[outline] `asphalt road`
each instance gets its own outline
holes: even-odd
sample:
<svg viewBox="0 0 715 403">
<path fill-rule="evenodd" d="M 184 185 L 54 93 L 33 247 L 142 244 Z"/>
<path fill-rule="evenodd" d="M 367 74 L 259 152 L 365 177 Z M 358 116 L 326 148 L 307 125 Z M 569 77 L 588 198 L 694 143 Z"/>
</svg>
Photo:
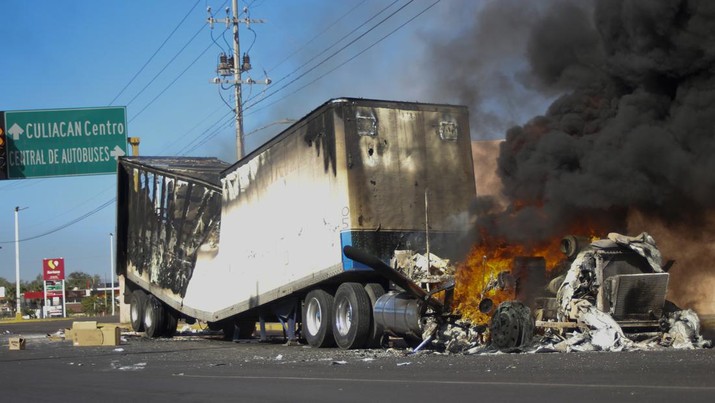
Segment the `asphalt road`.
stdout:
<svg viewBox="0 0 715 403">
<path fill-rule="evenodd" d="M 149 339 L 125 332 L 120 346 L 90 347 L 73 347 L 71 341 L 53 341 L 46 335 L 64 326 L 64 321 L 13 324 L 0 323 L 0 373 L 2 401 L 148 401 L 206 401 L 218 398 L 234 401 L 362 402 L 385 401 L 433 402 L 452 401 L 531 402 L 598 402 L 607 401 L 630 402 L 712 402 L 715 397 L 715 349 L 681 351 L 643 351 L 612 353 L 489 354 L 473 355 L 442 355 L 434 353 L 411 355 L 404 349 L 366 350 L 313 349 L 305 346 L 285 346 L 279 343 L 260 344 L 256 342 L 236 343 L 224 341 L 217 335 L 183 335 L 170 339 Z M 21 332 L 28 346 L 22 351 L 8 351 L 7 338 Z"/>
</svg>

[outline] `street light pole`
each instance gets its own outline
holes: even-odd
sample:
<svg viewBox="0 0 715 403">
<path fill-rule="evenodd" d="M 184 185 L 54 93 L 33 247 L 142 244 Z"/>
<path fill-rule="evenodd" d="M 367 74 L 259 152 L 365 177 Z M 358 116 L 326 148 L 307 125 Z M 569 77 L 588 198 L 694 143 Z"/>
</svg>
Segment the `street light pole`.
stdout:
<svg viewBox="0 0 715 403">
<path fill-rule="evenodd" d="M 15 241 L 16 279 L 16 318 L 18 319 L 22 317 L 21 307 L 20 288 L 20 269 L 19 246 L 19 211 L 22 210 L 27 209 L 27 207 L 23 208 L 16 206 L 14 210 L 15 212 L 14 219 L 15 217 Z"/>
<path fill-rule="evenodd" d="M 115 313 L 115 306 L 114 283 L 114 274 L 115 268 L 114 270 L 113 247 L 113 233 L 110 233 L 110 270 L 111 292 L 111 304 L 112 308 L 111 313 L 113 316 Z"/>
</svg>

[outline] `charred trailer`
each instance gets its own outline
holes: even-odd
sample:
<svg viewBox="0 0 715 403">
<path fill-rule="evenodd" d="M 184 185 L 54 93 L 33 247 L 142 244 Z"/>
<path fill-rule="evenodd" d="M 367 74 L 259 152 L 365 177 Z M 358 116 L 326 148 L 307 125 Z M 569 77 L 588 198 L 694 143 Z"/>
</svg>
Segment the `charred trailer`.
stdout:
<svg viewBox="0 0 715 403">
<path fill-rule="evenodd" d="M 137 158 L 120 159 L 118 221 L 118 273 L 126 276 L 126 293 L 136 328 L 169 327 L 176 316 L 207 321 L 230 332 L 237 327 L 245 335 L 252 333 L 257 319 L 286 314 L 295 318 L 307 343 L 316 347 L 359 348 L 379 345 L 383 330 L 374 319 L 375 303 L 395 285 L 388 278 L 342 252 L 346 246 L 358 249 L 387 265 L 395 250 L 407 249 L 424 252 L 427 248 L 443 257 L 458 259 L 464 252 L 463 218 L 476 196 L 467 108 L 459 106 L 345 98 L 330 100 L 230 167 L 217 160 Z"/>
<path fill-rule="evenodd" d="M 220 220 L 221 200 L 220 174 L 229 164 L 214 158 L 134 157 L 121 157 L 119 163 L 118 175 L 117 222 L 117 274 L 125 276 L 124 301 L 130 305 L 130 320 L 134 331 L 145 331 L 150 337 L 173 336 L 179 316 L 194 317 L 181 304 L 191 278 L 198 255 L 210 245 L 215 245 L 218 240 L 218 225 Z"/>
</svg>

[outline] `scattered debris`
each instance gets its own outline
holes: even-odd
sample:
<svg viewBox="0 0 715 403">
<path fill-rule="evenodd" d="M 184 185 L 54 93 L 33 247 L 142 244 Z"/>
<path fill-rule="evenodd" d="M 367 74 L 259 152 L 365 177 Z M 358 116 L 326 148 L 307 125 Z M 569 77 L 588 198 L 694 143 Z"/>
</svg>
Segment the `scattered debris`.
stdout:
<svg viewBox="0 0 715 403">
<path fill-rule="evenodd" d="M 671 346 L 675 348 L 682 349 L 709 348 L 712 347 L 712 341 L 704 340 L 700 333 L 700 321 L 697 315 L 694 311 L 688 309 L 670 313 L 667 319 L 669 329 L 662 339 L 660 345 L 667 346 Z"/>
<path fill-rule="evenodd" d="M 665 300 L 669 274 L 663 270 L 662 257 L 653 238 L 645 232 L 634 237 L 611 233 L 604 239 L 584 243 L 585 237 L 567 236 L 562 243 L 564 274 L 555 269 L 551 279 L 546 278 L 544 258 L 513 256 L 512 271 L 498 270 L 485 273 L 481 283 L 482 291 L 477 291 L 479 310 L 489 318 L 488 324 L 474 322 L 451 310 L 450 290 L 454 287 L 456 269 L 449 262 L 434 255 L 416 254 L 409 251 L 396 251 L 391 263 L 393 269 L 421 288 L 416 291 L 412 284 L 400 285 L 406 292 L 392 297 L 400 299 L 400 306 L 406 316 L 420 313 L 421 342 L 411 352 L 416 353 L 426 347 L 448 354 L 479 354 L 503 352 L 524 352 L 617 351 L 667 348 L 690 349 L 711 347 L 713 343 L 701 337 L 698 315 L 691 310 L 671 310 Z M 386 329 L 394 335 L 411 339 L 410 333 L 419 335 L 417 328 L 388 323 Z M 517 299 L 496 304 L 489 296 L 500 293 Z M 539 258 L 544 279 L 535 282 L 527 276 L 539 273 Z M 438 303 L 427 301 L 442 290 L 445 294 Z M 525 289 L 531 284 L 538 284 L 535 290 Z M 483 266 L 488 266 L 485 255 Z"/>
<path fill-rule="evenodd" d="M 112 361 L 110 364 L 111 369 L 115 370 L 124 371 L 137 371 L 142 370 L 146 368 L 147 364 L 146 362 L 142 362 L 130 365 L 122 365 L 117 361 Z"/>
<path fill-rule="evenodd" d="M 60 329 L 54 333 L 48 334 L 46 335 L 49 340 L 54 341 L 61 341 L 65 339 L 65 333 L 64 329 Z"/>
<path fill-rule="evenodd" d="M 415 253 L 409 250 L 396 250 L 391 261 L 391 266 L 411 280 L 429 290 L 431 285 L 440 284 L 453 279 L 455 271 L 454 266 L 450 264 L 449 260 L 443 259 L 433 254 L 425 254 Z"/>
<path fill-rule="evenodd" d="M 26 339 L 21 337 L 12 337 L 8 339 L 9 346 L 9 350 L 24 350 L 26 346 Z"/>
</svg>

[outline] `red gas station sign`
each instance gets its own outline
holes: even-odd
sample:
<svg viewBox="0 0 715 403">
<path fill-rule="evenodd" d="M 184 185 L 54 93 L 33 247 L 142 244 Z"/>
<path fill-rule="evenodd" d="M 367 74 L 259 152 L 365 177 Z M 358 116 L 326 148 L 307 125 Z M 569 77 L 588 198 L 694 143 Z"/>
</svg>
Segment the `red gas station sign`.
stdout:
<svg viewBox="0 0 715 403">
<path fill-rule="evenodd" d="M 64 280 L 65 276 L 64 271 L 64 258 L 54 258 L 50 259 L 43 259 L 43 281 L 59 281 Z"/>
</svg>

